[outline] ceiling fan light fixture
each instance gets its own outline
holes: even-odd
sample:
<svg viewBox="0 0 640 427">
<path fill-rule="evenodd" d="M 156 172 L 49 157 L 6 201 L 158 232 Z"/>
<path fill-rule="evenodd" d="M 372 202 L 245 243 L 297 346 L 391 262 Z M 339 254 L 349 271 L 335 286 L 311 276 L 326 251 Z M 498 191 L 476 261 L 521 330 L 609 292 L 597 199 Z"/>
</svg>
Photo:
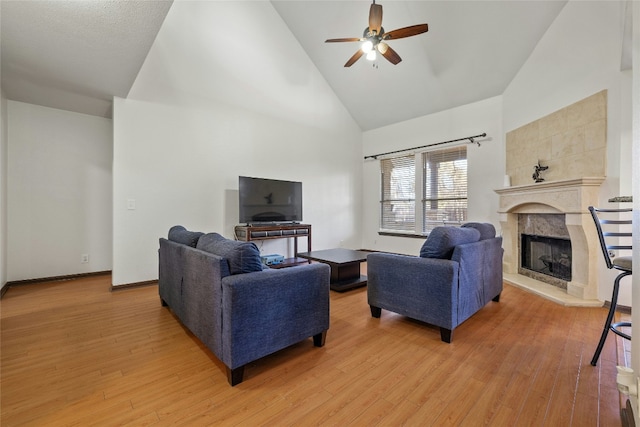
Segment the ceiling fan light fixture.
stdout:
<svg viewBox="0 0 640 427">
<path fill-rule="evenodd" d="M 368 54 L 371 52 L 372 52 L 374 46 L 373 45 L 372 41 L 368 40 L 367 40 L 362 44 L 361 49 L 363 52 Z"/>
<path fill-rule="evenodd" d="M 366 56 L 366 59 L 370 61 L 374 61 L 376 58 L 376 51 L 374 50 L 372 50 L 368 52 Z"/>
<path fill-rule="evenodd" d="M 384 55 L 388 49 L 389 48 L 388 44 L 387 44 L 383 42 L 379 42 L 376 47 L 379 52 Z"/>
</svg>

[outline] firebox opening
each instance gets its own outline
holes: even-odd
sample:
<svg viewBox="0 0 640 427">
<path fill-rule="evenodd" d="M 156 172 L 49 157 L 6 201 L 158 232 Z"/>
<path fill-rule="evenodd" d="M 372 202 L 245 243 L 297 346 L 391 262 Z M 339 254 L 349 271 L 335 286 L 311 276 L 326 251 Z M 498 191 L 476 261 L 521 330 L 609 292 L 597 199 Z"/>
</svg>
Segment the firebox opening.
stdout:
<svg viewBox="0 0 640 427">
<path fill-rule="evenodd" d="M 572 275 L 572 258 L 571 241 L 568 239 L 545 236 L 541 236 L 525 234 L 521 234 L 521 268 L 560 279 L 567 282 L 571 281 Z"/>
</svg>

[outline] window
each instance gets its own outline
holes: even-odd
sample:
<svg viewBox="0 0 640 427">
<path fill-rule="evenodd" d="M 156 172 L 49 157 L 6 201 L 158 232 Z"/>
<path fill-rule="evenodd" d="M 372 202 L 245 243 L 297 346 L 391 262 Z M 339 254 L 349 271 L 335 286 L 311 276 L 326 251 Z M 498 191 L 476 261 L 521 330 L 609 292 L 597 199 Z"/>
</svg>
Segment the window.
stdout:
<svg viewBox="0 0 640 427">
<path fill-rule="evenodd" d="M 449 149 L 423 153 L 424 180 L 423 207 L 423 221 L 422 232 L 428 234 L 435 226 L 444 225 L 460 224 L 467 220 L 467 170 L 466 145 Z"/>
<path fill-rule="evenodd" d="M 462 224 L 467 218 L 467 169 L 466 146 L 459 146 L 453 148 L 443 149 L 381 160 L 382 189 L 381 194 L 381 231 L 424 235 L 429 233 L 435 226 Z M 421 203 L 416 204 L 416 199 L 420 199 Z"/>
<path fill-rule="evenodd" d="M 416 194 L 415 187 L 415 174 L 416 168 L 414 155 L 409 155 L 400 157 L 385 159 L 381 160 L 382 187 L 381 214 L 381 228 L 387 230 L 406 232 L 415 232 L 415 205 Z"/>
</svg>

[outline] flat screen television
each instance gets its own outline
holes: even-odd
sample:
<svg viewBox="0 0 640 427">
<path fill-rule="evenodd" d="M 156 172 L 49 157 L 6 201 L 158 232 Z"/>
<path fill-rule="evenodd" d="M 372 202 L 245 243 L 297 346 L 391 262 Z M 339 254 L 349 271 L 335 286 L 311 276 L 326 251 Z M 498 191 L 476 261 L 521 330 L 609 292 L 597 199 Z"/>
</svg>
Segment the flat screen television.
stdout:
<svg viewBox="0 0 640 427">
<path fill-rule="evenodd" d="M 248 224 L 255 223 L 277 223 L 298 222 L 302 221 L 302 182 L 267 179 L 239 176 L 239 222 Z"/>
</svg>

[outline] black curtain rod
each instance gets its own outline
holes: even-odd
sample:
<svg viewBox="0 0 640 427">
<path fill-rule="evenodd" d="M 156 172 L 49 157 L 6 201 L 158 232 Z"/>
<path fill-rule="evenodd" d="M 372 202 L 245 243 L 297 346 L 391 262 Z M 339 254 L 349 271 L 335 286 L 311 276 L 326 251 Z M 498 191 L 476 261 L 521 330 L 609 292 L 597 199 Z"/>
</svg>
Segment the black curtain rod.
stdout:
<svg viewBox="0 0 640 427">
<path fill-rule="evenodd" d="M 460 141 L 469 140 L 469 143 L 475 143 L 479 146 L 481 144 L 473 139 L 478 138 L 482 138 L 486 137 L 486 132 L 481 134 L 467 137 L 446 141 L 440 142 L 412 148 L 404 149 L 377 154 L 373 155 L 369 155 L 364 157 L 365 160 L 371 158 L 376 159 L 381 156 L 420 149 L 428 147 L 440 145 Z"/>
</svg>

